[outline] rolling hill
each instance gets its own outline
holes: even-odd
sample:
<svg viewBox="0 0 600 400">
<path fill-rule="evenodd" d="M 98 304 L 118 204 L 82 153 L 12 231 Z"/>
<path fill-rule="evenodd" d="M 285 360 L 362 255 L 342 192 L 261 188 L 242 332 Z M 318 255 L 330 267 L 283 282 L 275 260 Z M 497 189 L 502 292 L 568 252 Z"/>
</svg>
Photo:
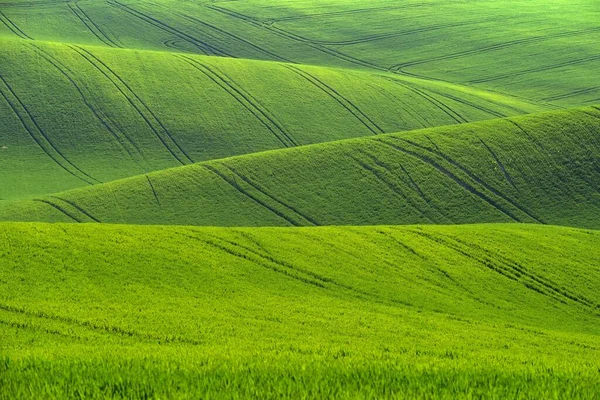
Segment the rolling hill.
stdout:
<svg viewBox="0 0 600 400">
<path fill-rule="evenodd" d="M 4 117 L 0 121 L 0 152 L 3 161 L 0 173 L 0 199 L 26 198 L 90 185 L 195 162 L 267 150 L 383 133 L 479 120 L 543 110 L 543 107 L 508 97 L 463 89 L 459 87 L 342 70 L 284 64 L 178 54 L 0 39 L 0 55 L 3 61 L 0 77 L 0 111 Z"/>
<path fill-rule="evenodd" d="M 554 227 L 506 225 L 485 225 L 449 227 L 215 228 L 21 224 L 0 224 L 1 284 L 0 333 L 11 341 L 0 344 L 6 362 L 0 360 L 0 395 L 71 397 L 174 397 L 227 393 L 225 397 L 292 397 L 299 392 L 318 397 L 425 395 L 445 398 L 469 392 L 476 396 L 494 394 L 500 397 L 585 397 L 598 389 L 599 330 L 600 238 L 599 232 Z M 52 375 L 53 386 L 43 384 Z M 30 389 L 18 391 L 26 381 Z"/>
<path fill-rule="evenodd" d="M 237 226 L 428 224 L 455 224 L 491 222 L 520 222 L 600 228 L 600 167 L 600 109 L 589 107 L 556 112 L 335 142 L 211 161 L 168 170 L 26 201 L 0 202 L 0 220 Z"/>
<path fill-rule="evenodd" d="M 194 2 L 171 0 L 140 1 L 126 0 L 64 2 L 60 1 L 1 0 L 0 35 L 8 38 L 175 52 L 184 52 L 232 58 L 244 58 L 395 72 L 399 74 L 445 80 L 508 93 L 534 100 L 552 102 L 566 107 L 598 103 L 600 99 L 600 80 L 594 72 L 600 65 L 597 49 L 600 33 L 597 23 L 600 10 L 595 0 L 555 0 L 550 5 L 544 0 L 494 0 L 481 2 L 410 0 L 399 3 L 393 0 L 362 1 L 358 0 L 297 1 L 283 0 L 261 0 Z"/>
<path fill-rule="evenodd" d="M 0 0 L 0 399 L 331 398 L 424 398 L 597 399 L 600 385 L 600 104 L 599 6 L 596 0 L 488 0 L 484 1 L 397 0 Z"/>
</svg>

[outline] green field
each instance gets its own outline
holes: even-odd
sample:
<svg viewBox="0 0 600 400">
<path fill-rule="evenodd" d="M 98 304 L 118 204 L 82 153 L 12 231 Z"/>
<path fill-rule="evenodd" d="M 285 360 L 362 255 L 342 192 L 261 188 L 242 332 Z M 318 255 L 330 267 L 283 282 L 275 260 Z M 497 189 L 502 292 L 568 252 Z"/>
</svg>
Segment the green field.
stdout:
<svg viewBox="0 0 600 400">
<path fill-rule="evenodd" d="M 600 354 L 599 323 L 600 236 L 597 232 L 555 227 L 480 225 L 456 227 L 214 228 L 1 224 L 0 229 L 5 241 L 0 254 L 11 256 L 1 267 L 0 333 L 7 339 L 0 346 L 6 358 L 0 364 L 0 395 L 89 396 L 190 396 L 223 394 L 227 397 L 293 397 L 300 392 L 313 396 L 453 396 L 466 393 L 504 397 L 586 397 L 597 391 Z M 45 386 L 50 376 L 54 385 Z"/>
<path fill-rule="evenodd" d="M 600 66 L 600 7 L 596 1 L 284 0 L 74 0 L 0 0 L 0 399 L 340 398 L 475 399 L 597 399 L 600 391 Z"/>
<path fill-rule="evenodd" d="M 225 226 L 277 226 L 411 224 L 435 224 L 515 222 L 567 225 L 600 229 L 600 179 L 600 111 L 593 107 L 402 133 L 280 150 L 200 163 L 24 201 L 0 202 L 0 220 L 64 222 L 91 222 Z"/>
</svg>

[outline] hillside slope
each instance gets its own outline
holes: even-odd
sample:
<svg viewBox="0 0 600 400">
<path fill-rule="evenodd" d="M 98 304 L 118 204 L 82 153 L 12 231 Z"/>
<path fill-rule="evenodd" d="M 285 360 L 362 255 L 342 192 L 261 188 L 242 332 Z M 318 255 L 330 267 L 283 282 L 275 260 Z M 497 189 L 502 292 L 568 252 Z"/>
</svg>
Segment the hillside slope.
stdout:
<svg viewBox="0 0 600 400">
<path fill-rule="evenodd" d="M 550 6 L 546 0 L 491 0 L 483 2 L 406 0 L 400 3 L 395 0 L 341 0 L 314 1 L 264 0 L 196 2 L 176 0 L 137 1 L 129 0 L 91 1 L 87 0 L 71 2 L 2 0 L 0 4 L 0 36 L 22 40 L 34 40 L 200 54 L 387 71 L 447 80 L 568 106 L 598 103 L 600 96 L 600 78 L 594 73 L 600 66 L 597 50 L 600 34 L 597 22 L 600 11 L 595 0 L 554 0 Z"/>
<path fill-rule="evenodd" d="M 27 201 L 0 203 L 0 220 L 84 222 L 234 226 L 427 224 L 444 224 L 498 222 L 525 222 L 600 228 L 600 109 L 589 107 L 572 110 L 357 139 L 218 160 L 177 168 Z"/>
<path fill-rule="evenodd" d="M 0 199 L 25 198 L 113 180 L 189 163 L 267 150 L 396 131 L 464 122 L 532 112 L 543 108 L 506 97 L 464 90 L 447 85 L 428 83 L 424 85 L 414 80 L 395 80 L 384 76 L 323 68 L 177 54 L 77 46 L 28 41 L 0 40 L 0 163 Z"/>
<path fill-rule="evenodd" d="M 0 350 L 11 362 L 0 362 L 0 396 L 25 398 L 85 394 L 87 398 L 108 396 L 140 397 L 174 397 L 188 393 L 212 395 L 233 388 L 242 397 L 310 395 L 320 397 L 357 395 L 376 397 L 418 393 L 451 395 L 494 392 L 500 397 L 585 397 L 596 390 L 600 355 L 600 292 L 600 236 L 599 232 L 553 227 L 515 225 L 442 227 L 282 228 L 215 228 L 18 224 L 0 224 L 0 320 L 0 335 L 11 340 L 0 342 Z M 43 384 L 52 376 L 52 385 Z"/>
</svg>

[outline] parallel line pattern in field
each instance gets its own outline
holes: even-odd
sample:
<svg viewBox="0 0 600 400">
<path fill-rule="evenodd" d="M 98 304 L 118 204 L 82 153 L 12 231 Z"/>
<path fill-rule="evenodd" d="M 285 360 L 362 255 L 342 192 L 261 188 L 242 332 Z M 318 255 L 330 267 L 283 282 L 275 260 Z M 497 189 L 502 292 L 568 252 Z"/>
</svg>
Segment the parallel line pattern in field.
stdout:
<svg viewBox="0 0 600 400">
<path fill-rule="evenodd" d="M 105 44 L 110 47 L 121 47 L 104 32 L 88 15 L 83 9 L 79 6 L 78 1 L 66 3 L 68 7 L 71 11 L 86 27 L 96 38 Z"/>
<path fill-rule="evenodd" d="M 446 154 L 442 152 L 437 148 L 434 150 L 407 139 L 399 138 L 394 138 L 394 139 L 418 148 L 433 155 L 440 157 L 454 167 L 458 169 L 468 176 L 473 181 L 494 195 L 502 199 L 535 221 L 541 224 L 545 223 L 531 211 L 497 189 L 480 178 L 473 172 L 450 157 Z"/>
<path fill-rule="evenodd" d="M 153 26 L 179 38 L 193 45 L 207 55 L 234 57 L 234 56 L 199 39 L 167 24 L 151 16 L 115 0 L 107 1 L 108 4 L 117 8 Z"/>
<path fill-rule="evenodd" d="M 66 157 L 62 151 L 54 144 L 50 138 L 41 127 L 26 105 L 20 99 L 4 77 L 0 74 L 0 94 L 5 99 L 16 116 L 20 120 L 21 124 L 41 150 L 45 152 L 57 165 L 76 178 L 90 185 L 101 182 L 88 174 L 78 167 Z"/>
<path fill-rule="evenodd" d="M 94 222 L 99 223 L 101 223 L 101 221 L 93 216 L 93 215 L 71 200 L 65 199 L 61 197 L 55 196 L 50 196 L 51 200 L 52 199 L 58 200 L 68 205 Z"/>
<path fill-rule="evenodd" d="M 175 56 L 182 60 L 200 72 L 220 87 L 231 96 L 248 111 L 257 118 L 259 122 L 263 125 L 286 147 L 291 147 L 300 145 L 292 138 L 291 135 L 268 109 L 261 105 L 259 101 L 254 96 L 244 89 L 232 79 L 221 72 L 217 72 L 216 70 L 194 58 L 182 55 Z"/>
<path fill-rule="evenodd" d="M 247 177 L 243 175 L 237 171 L 230 165 L 224 164 L 220 165 L 228 170 L 236 177 L 237 177 L 255 190 L 293 213 L 310 224 L 317 226 L 319 223 L 308 215 L 302 212 L 296 208 L 275 197 L 275 195 L 271 194 L 258 183 L 252 181 Z M 302 225 L 306 225 L 304 222 Z"/>
<path fill-rule="evenodd" d="M 420 213 L 423 218 L 432 223 L 434 222 L 422 208 L 401 189 L 403 188 L 386 175 L 389 171 L 389 167 L 381 162 L 375 157 L 363 150 L 357 148 L 357 153 L 368 158 L 371 162 L 365 162 L 355 155 L 351 155 L 351 158 L 365 170 L 371 173 L 377 180 L 383 184 L 391 191 L 395 194 L 404 199 L 407 204 Z"/>
<path fill-rule="evenodd" d="M 438 234 L 426 233 L 419 229 L 413 229 L 412 232 L 420 236 L 447 247 L 470 259 L 474 260 L 488 268 L 493 270 L 510 279 L 521 283 L 528 288 L 533 290 L 543 295 L 549 296 L 562 303 L 565 303 L 565 299 L 572 301 L 592 310 L 596 309 L 600 306 L 582 295 L 572 293 L 564 288 L 559 287 L 559 285 L 546 278 L 540 277 L 528 271 L 526 267 L 499 254 L 488 250 L 474 243 L 469 243 L 457 237 L 453 237 L 439 233 Z"/>
<path fill-rule="evenodd" d="M 45 199 L 33 199 L 32 201 L 44 204 L 58 211 L 62 214 L 66 216 L 70 219 L 78 223 L 82 223 L 83 221 L 74 215 L 69 212 L 65 209 L 59 205 L 49 200 Z"/>
<path fill-rule="evenodd" d="M 214 25 L 201 20 L 196 17 L 189 15 L 177 13 L 177 15 L 192 22 L 203 26 L 217 32 L 227 38 L 244 44 L 265 55 L 276 60 L 284 62 L 292 62 L 285 58 L 266 49 L 256 45 L 248 40 L 241 37 L 225 30 Z"/>
<path fill-rule="evenodd" d="M 600 31 L 600 28 L 591 28 L 577 31 L 561 32 L 543 36 L 536 36 L 528 38 L 518 39 L 482 47 L 434 57 L 426 59 L 411 61 L 397 64 L 390 67 L 388 71 L 393 72 L 403 73 L 402 69 L 406 68 L 438 61 L 441 61 L 463 57 L 497 50 L 518 45 L 533 43 L 559 38 L 583 35 Z"/>
<path fill-rule="evenodd" d="M 104 325 L 91 321 L 82 321 L 72 317 L 63 316 L 51 314 L 44 311 L 34 311 L 19 307 L 4 304 L 0 304 L 0 310 L 19 315 L 49 320 L 94 331 L 99 332 L 128 337 L 133 337 L 138 339 L 163 342 L 165 343 L 176 342 L 194 345 L 200 345 L 200 341 L 176 335 L 161 336 L 148 332 L 139 332 L 112 325 Z"/>
<path fill-rule="evenodd" d="M 334 46 L 344 46 L 365 43 L 385 39 L 412 35 L 414 34 L 434 31 L 449 28 L 458 28 L 462 27 L 473 26 L 472 30 L 481 29 L 480 24 L 502 20 L 506 20 L 506 17 L 495 17 L 482 20 L 434 25 L 403 31 L 386 33 L 348 40 L 340 41 L 336 41 L 314 40 L 297 35 L 283 29 L 273 27 L 273 28 L 294 36 L 303 41 L 317 45 Z"/>
<path fill-rule="evenodd" d="M 435 97 L 431 95 L 420 89 L 414 85 L 404 82 L 400 82 L 399 80 L 387 77 L 385 79 L 410 91 L 416 94 L 435 106 L 437 108 L 444 113 L 454 120 L 458 124 L 469 122 L 468 120 L 457 112 Z"/>
<path fill-rule="evenodd" d="M 210 9 L 250 24 L 292 41 L 302 43 L 316 50 L 355 65 L 365 67 L 382 71 L 386 71 L 387 69 L 369 62 L 359 59 L 321 45 L 316 44 L 303 41 L 303 38 L 298 36 L 261 23 L 243 14 L 219 7 L 211 3 L 205 6 Z"/>
<path fill-rule="evenodd" d="M 113 136 L 116 141 L 138 165 L 145 163 L 145 159 L 139 148 L 129 137 L 126 133 L 117 126 L 113 122 L 101 109 L 93 105 L 89 98 L 94 96 L 85 93 L 84 85 L 80 85 L 76 81 L 78 75 L 74 73 L 60 61 L 38 46 L 32 45 L 41 57 L 43 58 L 56 69 L 73 85 L 87 107 L 101 123 L 108 132 Z"/>
<path fill-rule="evenodd" d="M 513 213 L 505 207 L 494 200 L 480 190 L 476 189 L 474 185 L 462 179 L 447 168 L 446 168 L 432 158 L 418 153 L 418 152 L 401 147 L 386 141 L 381 140 L 380 142 L 388 146 L 397 151 L 410 156 L 424 163 L 428 164 L 452 180 L 464 189 L 487 203 L 504 215 L 517 222 L 521 222 L 521 220 Z"/>
<path fill-rule="evenodd" d="M 244 189 L 235 178 L 231 178 L 214 166 L 207 164 L 202 165 L 209 171 L 214 174 L 220 177 L 224 181 L 236 190 L 247 197 L 277 216 L 283 219 L 293 226 L 301 226 L 302 223 L 280 211 L 263 200 L 258 197 L 257 195 L 253 194 L 248 190 Z M 253 187 L 254 191 L 258 191 L 257 189 Z M 265 194 L 261 192 L 262 196 Z"/>
<path fill-rule="evenodd" d="M 578 89 L 570 92 L 557 95 L 544 99 L 544 101 L 552 102 L 553 101 L 560 100 L 581 95 L 584 95 L 598 91 L 600 91 L 600 86 L 593 86 L 588 88 Z M 595 101 L 600 100 L 600 99 L 595 99 L 597 100 L 592 100 Z"/>
<path fill-rule="evenodd" d="M 514 181 L 504 165 L 498 156 L 492 149 L 483 139 L 479 138 L 479 140 L 481 143 L 486 149 L 490 154 L 496 163 L 503 175 L 507 182 L 518 192 L 520 192 L 520 191 L 515 184 Z"/>
<path fill-rule="evenodd" d="M 155 200 L 159 207 L 163 207 L 162 206 L 157 193 L 155 189 L 154 185 L 148 175 L 145 175 L 146 179 L 153 194 Z"/>
<path fill-rule="evenodd" d="M 519 76 L 526 75 L 531 73 L 544 72 L 554 69 L 581 64 L 594 61 L 600 60 L 600 55 L 595 55 L 562 62 L 554 64 L 537 67 L 508 73 L 505 73 L 488 77 L 473 80 L 466 82 L 469 84 L 474 84 L 485 83 L 503 79 L 507 78 L 511 78 Z M 551 100 L 546 99 L 547 102 Z"/>
<path fill-rule="evenodd" d="M 323 282 L 316 280 L 311 276 L 303 276 L 296 270 L 291 271 L 287 268 L 281 268 L 281 266 L 253 252 L 252 255 L 243 253 L 236 249 L 230 247 L 223 243 L 219 238 L 213 237 L 213 239 L 218 239 L 219 242 L 202 237 L 204 238 L 192 235 L 188 232 L 175 232 L 180 235 L 187 238 L 195 240 L 208 245 L 218 250 L 235 257 L 267 269 L 274 272 L 281 274 L 305 284 L 309 284 L 321 288 L 325 289 L 326 287 Z M 239 248 L 241 246 L 235 245 Z"/>
<path fill-rule="evenodd" d="M 11 20 L 1 11 L 0 12 L 0 22 L 1 22 L 12 32 L 17 36 L 22 39 L 29 40 L 34 40 L 29 36 L 21 29 Z"/>
<path fill-rule="evenodd" d="M 193 160 L 177 142 L 161 121 L 155 114 L 121 77 L 117 74 L 101 60 L 90 52 L 79 46 L 68 46 L 83 58 L 110 81 L 127 101 L 136 111 L 146 124 L 160 141 L 168 152 L 182 165 L 193 163 Z"/>
<path fill-rule="evenodd" d="M 287 65 L 285 67 L 301 77 L 325 93 L 337 102 L 363 124 L 368 129 L 375 135 L 384 133 L 384 130 L 380 127 L 368 116 L 362 111 L 351 101 L 342 95 L 336 90 L 313 75 L 295 66 Z"/>
</svg>

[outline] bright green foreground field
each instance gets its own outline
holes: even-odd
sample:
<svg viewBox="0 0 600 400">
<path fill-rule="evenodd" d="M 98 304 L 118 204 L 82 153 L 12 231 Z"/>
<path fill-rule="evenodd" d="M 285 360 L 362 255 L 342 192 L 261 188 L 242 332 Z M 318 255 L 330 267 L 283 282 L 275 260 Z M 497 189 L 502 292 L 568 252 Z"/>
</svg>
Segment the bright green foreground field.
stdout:
<svg viewBox="0 0 600 400">
<path fill-rule="evenodd" d="M 159 172 L 26 201 L 0 202 L 0 221 L 92 222 L 230 226 L 437 224 L 500 222 L 523 222 L 600 228 L 600 111 L 594 107 L 470 124 L 357 139 L 218 160 Z"/>
<path fill-rule="evenodd" d="M 511 398 L 592 398 L 600 388 L 600 295 L 600 236 L 598 232 L 555 227 L 499 225 L 448 227 L 279 228 L 228 229 L 217 228 L 1 224 L 0 233 L 0 336 L 0 397 L 29 398 L 74 396 L 165 397 L 212 395 L 261 398 L 317 396 L 446 396 L 466 395 Z"/>
</svg>

